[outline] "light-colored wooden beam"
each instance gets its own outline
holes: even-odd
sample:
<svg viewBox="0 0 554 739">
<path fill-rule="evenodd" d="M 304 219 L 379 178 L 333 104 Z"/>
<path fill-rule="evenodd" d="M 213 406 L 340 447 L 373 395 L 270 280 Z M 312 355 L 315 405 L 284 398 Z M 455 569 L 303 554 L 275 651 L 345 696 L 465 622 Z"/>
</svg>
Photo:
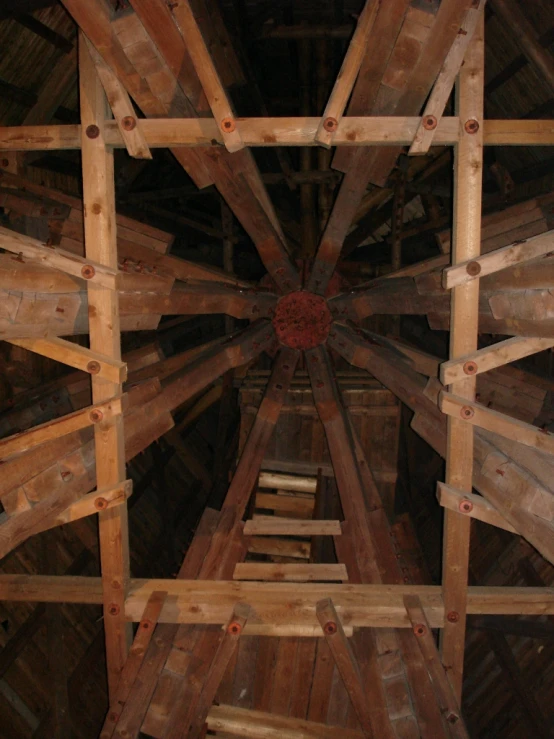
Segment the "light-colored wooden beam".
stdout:
<svg viewBox="0 0 554 739">
<path fill-rule="evenodd" d="M 477 375 L 531 355 L 554 347 L 554 339 L 533 337 L 513 337 L 460 357 L 443 363 L 440 368 L 440 380 L 445 385 L 454 383 L 469 375 Z"/>
<path fill-rule="evenodd" d="M 465 284 L 471 281 L 546 255 L 550 255 L 554 250 L 554 231 L 551 230 L 537 236 L 526 239 L 477 257 L 452 266 L 443 271 L 443 286 L 448 289 Z"/>
<path fill-rule="evenodd" d="M 87 38 L 87 46 L 94 63 L 115 119 L 129 155 L 136 158 L 147 159 L 152 159 L 152 154 L 142 131 L 142 123 L 137 117 L 128 93 L 112 70 Z"/>
<path fill-rule="evenodd" d="M 371 715 L 369 697 L 365 691 L 358 663 L 353 651 L 345 635 L 341 621 L 331 598 L 326 598 L 318 602 L 316 606 L 316 614 L 321 626 L 325 638 L 361 726 L 364 737 L 374 737 L 373 727 L 374 723 Z"/>
<path fill-rule="evenodd" d="M 445 391 L 441 391 L 439 397 L 439 409 L 452 418 L 461 419 L 467 423 L 478 427 L 533 448 L 539 451 L 554 455 L 554 436 L 547 431 L 489 408 L 478 403 Z"/>
<path fill-rule="evenodd" d="M 482 496 L 471 493 L 463 493 L 441 482 L 437 482 L 437 498 L 441 506 L 460 512 L 465 515 L 513 533 L 517 533 L 513 526 Z"/>
<path fill-rule="evenodd" d="M 83 209 L 86 256 L 112 269 L 117 269 L 116 220 L 113 150 L 106 145 L 105 128 L 107 101 L 84 35 L 81 31 L 79 37 L 80 104 L 82 128 Z M 124 608 L 130 572 L 127 504 L 124 504 L 99 512 L 100 559 L 103 588 L 103 606 L 109 694 L 112 702 L 126 660 L 132 637 L 132 633 L 125 621 Z M 119 309 L 117 292 L 101 285 L 88 283 L 88 303 L 90 346 L 93 351 L 102 351 L 116 361 L 121 361 L 121 343 Z M 122 415 L 116 415 L 110 421 L 97 424 L 94 429 L 97 487 L 115 486 L 125 479 L 125 447 Z M 122 385 L 92 376 L 92 395 L 94 404 L 121 394 Z"/>
<path fill-rule="evenodd" d="M 326 597 L 331 597 L 344 623 L 356 626 L 383 626 L 385 620 L 406 629 L 409 625 L 402 597 L 412 594 L 418 594 L 433 629 L 443 625 L 444 611 L 441 586 L 424 585 L 370 585 L 322 583 L 254 583 L 231 581 L 209 581 L 170 579 L 131 579 L 127 606 L 127 619 L 140 621 L 146 604 L 153 591 L 164 590 L 177 599 L 177 604 L 167 602 L 159 619 L 172 624 L 197 617 L 201 623 L 226 623 L 236 601 L 248 602 L 257 613 L 258 605 L 262 608 L 253 621 L 264 623 L 311 623 L 318 625 L 315 613 L 316 602 Z M 102 586 L 100 577 L 0 574 L 0 600 L 19 602 L 54 602 L 102 604 Z M 470 586 L 468 590 L 468 615 L 554 615 L 554 587 Z M 210 610 L 204 614 L 190 612 L 192 602 L 208 604 Z M 274 619 L 270 613 L 276 602 L 281 603 Z M 302 608 L 288 607 L 300 597 L 302 601 Z M 217 614 L 224 614 L 220 621 Z"/>
<path fill-rule="evenodd" d="M 4 461 L 15 455 L 28 451 L 46 442 L 88 427 L 97 423 L 110 420 L 116 414 L 122 413 L 123 396 L 109 400 L 74 412 L 62 417 L 46 422 L 28 430 L 0 440 L 0 461 Z"/>
<path fill-rule="evenodd" d="M 277 489 L 289 491 L 315 494 L 317 486 L 317 478 L 304 476 L 290 475 L 268 471 L 262 471 L 259 477 L 258 484 L 259 488 Z"/>
<path fill-rule="evenodd" d="M 58 337 L 54 337 L 46 339 L 37 338 L 17 339 L 8 339 L 8 342 L 60 362 L 112 383 L 121 384 L 127 379 L 127 367 L 126 363 L 99 352 L 95 351 Z"/>
<path fill-rule="evenodd" d="M 432 684 L 448 729 L 448 735 L 454 739 L 470 739 L 463 719 L 458 701 L 453 691 L 451 683 L 448 679 L 437 648 L 430 626 L 423 609 L 419 597 L 415 595 L 410 595 L 403 598 L 406 608 L 423 660 L 432 680 Z"/>
<path fill-rule="evenodd" d="M 117 289 L 117 279 L 118 273 L 117 264 L 113 268 L 79 256 L 73 253 L 57 247 L 47 246 L 36 239 L 0 226 L 0 248 L 4 249 L 18 255 L 17 259 L 22 262 L 27 261 L 38 265 L 50 267 L 93 283 L 112 289 Z"/>
<path fill-rule="evenodd" d="M 133 484 L 131 479 L 123 482 L 114 487 L 98 489 L 84 496 L 68 506 L 68 508 L 56 517 L 54 525 L 60 525 L 102 512 L 110 508 L 124 504 L 132 493 Z"/>
<path fill-rule="evenodd" d="M 272 516 L 259 516 L 245 522 L 244 535 L 273 535 L 296 536 L 333 535 L 342 535 L 340 521 L 332 520 L 297 520 Z"/>
<path fill-rule="evenodd" d="M 415 136 L 408 153 L 412 155 L 423 155 L 428 153 L 430 147 L 433 143 L 438 124 L 442 118 L 447 103 L 460 70 L 466 52 L 480 18 L 480 14 L 484 12 L 485 0 L 478 0 L 477 6 L 468 9 L 460 30 L 448 54 L 428 100 Z"/>
<path fill-rule="evenodd" d="M 328 148 L 333 144 L 334 134 L 343 115 L 347 104 L 350 97 L 366 51 L 368 42 L 380 4 L 380 0 L 367 0 L 361 13 L 341 67 L 317 130 L 315 138 L 316 142 Z"/>
<path fill-rule="evenodd" d="M 308 737 L 315 739 L 335 739 L 338 733 L 344 739 L 362 739 L 363 734 L 356 730 L 319 723 L 298 718 L 289 717 L 227 705 L 218 705 L 211 708 L 207 718 L 207 726 L 209 730 L 216 731 L 218 736 L 224 737 L 235 736 L 245 739 L 259 739 L 263 737 L 285 737 L 289 739 L 304 739 Z"/>
<path fill-rule="evenodd" d="M 218 126 L 226 148 L 231 152 L 235 152 L 245 147 L 236 124 L 235 115 L 211 56 L 188 0 L 183 0 L 171 7 L 175 19 L 185 41 L 187 49 L 213 114 L 215 121 Z"/>
<path fill-rule="evenodd" d="M 460 118 L 460 137 L 455 152 L 454 177 L 455 189 L 452 260 L 453 265 L 477 258 L 480 252 L 483 161 L 484 77 L 484 13 L 480 19 L 459 74 L 456 108 Z M 461 703 L 464 657 L 470 534 L 470 520 L 460 513 L 445 509 L 442 579 L 446 611 L 452 616 L 445 622 L 441 646 L 442 659 L 458 702 Z M 451 301 L 450 360 L 477 350 L 479 299 L 478 280 L 453 288 Z M 446 452 L 446 483 L 464 492 L 471 492 L 473 467 L 473 428 L 462 420 L 448 417 Z M 467 377 L 452 386 L 451 391 L 469 400 L 475 398 L 475 377 Z"/>
<path fill-rule="evenodd" d="M 346 147 L 404 145 L 411 145 L 421 117 L 346 117 L 342 118 L 334 135 L 333 145 Z M 237 118 L 237 124 L 245 147 L 316 146 L 315 135 L 321 118 L 274 118 Z M 214 140 L 223 145 L 223 138 L 215 120 L 208 118 L 152 118 L 141 121 L 143 133 L 150 148 L 173 148 L 212 146 Z M 78 124 L 33 126 L 0 127 L 0 151 L 76 150 L 80 148 L 81 128 Z M 554 123 L 548 119 L 502 120 L 490 120 L 482 121 L 483 144 L 494 146 L 554 146 Z M 455 145 L 460 137 L 460 120 L 456 117 L 443 117 L 436 129 L 434 145 Z M 106 123 L 106 143 L 115 148 L 125 148 L 125 143 L 115 121 L 109 119 Z"/>
<path fill-rule="evenodd" d="M 121 673 L 121 677 L 114 698 L 111 702 L 108 713 L 100 734 L 100 739 L 111 739 L 116 728 L 123 709 L 128 699 L 133 685 L 138 675 L 153 634 L 166 597 L 168 593 L 161 591 L 154 591 L 149 598 L 145 608 L 126 662 Z"/>
<path fill-rule="evenodd" d="M 348 580 L 347 570 L 345 564 L 324 564 L 292 563 L 288 564 L 256 562 L 245 562 L 236 564 L 232 579 L 239 580 L 251 580 L 287 582 L 336 581 L 344 582 Z"/>
</svg>

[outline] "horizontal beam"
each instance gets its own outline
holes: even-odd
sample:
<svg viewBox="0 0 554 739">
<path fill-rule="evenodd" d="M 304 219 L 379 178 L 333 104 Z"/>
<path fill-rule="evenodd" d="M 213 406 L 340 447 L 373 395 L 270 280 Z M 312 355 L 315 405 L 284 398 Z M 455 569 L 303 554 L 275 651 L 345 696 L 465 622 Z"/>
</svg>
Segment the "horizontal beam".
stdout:
<svg viewBox="0 0 554 739">
<path fill-rule="evenodd" d="M 410 145 L 417 131 L 421 117 L 345 117 L 339 122 L 332 142 L 334 146 Z M 316 117 L 298 118 L 269 118 L 236 118 L 236 125 L 246 146 L 263 147 L 292 146 L 318 146 L 315 136 L 321 119 Z M 150 148 L 213 146 L 214 141 L 223 146 L 223 136 L 215 120 L 210 118 L 178 119 L 141 119 L 142 132 Z M 45 125 L 38 126 L 0 127 L 0 151 L 59 150 L 79 149 L 81 145 L 81 125 Z M 484 121 L 484 145 L 541 146 L 554 145 L 554 123 L 550 120 L 492 120 Z M 444 117 L 437 126 L 434 141 L 434 145 L 453 145 L 458 142 L 460 121 L 455 117 Z M 106 143 L 116 148 L 125 148 L 125 142 L 114 120 L 105 123 Z"/>
<path fill-rule="evenodd" d="M 244 536 L 255 535 L 270 535 L 297 536 L 332 535 L 334 536 L 342 534 L 340 521 L 336 520 L 296 520 L 284 517 L 266 516 L 257 516 L 253 519 L 246 521 L 244 531 Z"/>
<path fill-rule="evenodd" d="M 58 337 L 53 337 L 47 339 L 35 338 L 13 339 L 5 339 L 10 343 L 42 355 L 93 375 L 115 383 L 122 384 L 127 378 L 127 366 L 125 362 L 116 360 L 82 346 Z"/>
<path fill-rule="evenodd" d="M 253 609 L 252 623 L 302 625 L 317 626 L 316 605 L 323 598 L 331 596 L 344 625 L 358 627 L 410 627 L 402 599 L 405 595 L 418 594 L 433 629 L 444 624 L 444 611 L 441 586 L 411 585 L 362 585 L 323 583 L 278 583 L 152 579 L 132 579 L 125 608 L 127 619 L 138 622 L 152 593 L 159 590 L 168 591 L 168 599 L 160 617 L 160 622 L 177 623 L 209 623 L 222 625 L 226 623 L 236 601 L 248 602 Z M 0 600 L 26 602 L 56 602 L 102 604 L 101 578 L 91 577 L 53 576 L 0 574 Z M 468 588 L 468 615 L 554 615 L 554 587 L 497 587 L 473 586 Z"/>
</svg>

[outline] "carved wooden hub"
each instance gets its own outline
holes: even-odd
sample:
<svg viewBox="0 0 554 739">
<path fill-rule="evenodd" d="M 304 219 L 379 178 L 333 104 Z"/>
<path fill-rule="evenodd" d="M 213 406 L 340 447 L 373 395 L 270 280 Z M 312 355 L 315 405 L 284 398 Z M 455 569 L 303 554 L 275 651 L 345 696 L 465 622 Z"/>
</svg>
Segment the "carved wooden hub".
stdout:
<svg viewBox="0 0 554 739">
<path fill-rule="evenodd" d="M 325 298 L 307 291 L 296 291 L 283 296 L 277 303 L 273 320 L 273 325 L 280 342 L 285 345 L 295 349 L 305 350 L 313 348 L 325 342 L 328 335 L 332 317 Z"/>
</svg>

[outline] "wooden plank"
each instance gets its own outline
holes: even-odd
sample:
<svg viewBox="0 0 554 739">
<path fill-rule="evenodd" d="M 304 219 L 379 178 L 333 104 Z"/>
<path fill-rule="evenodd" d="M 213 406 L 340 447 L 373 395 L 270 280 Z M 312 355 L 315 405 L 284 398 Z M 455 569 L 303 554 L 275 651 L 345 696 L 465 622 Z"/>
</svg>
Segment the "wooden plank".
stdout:
<svg viewBox="0 0 554 739">
<path fill-rule="evenodd" d="M 367 0 L 358 19 L 355 31 L 350 42 L 344 59 L 322 117 L 315 136 L 315 141 L 329 149 L 333 144 L 333 134 L 343 116 L 346 106 L 351 94 L 365 54 L 370 34 L 371 34 L 379 6 L 378 0 Z"/>
<path fill-rule="evenodd" d="M 457 739 L 470 739 L 461 713 L 460 708 L 451 684 L 448 679 L 430 628 L 419 598 L 415 596 L 406 596 L 404 600 L 409 618 L 428 671 L 432 679 L 434 689 L 447 724 L 450 736 Z"/>
<path fill-rule="evenodd" d="M 477 258 L 480 252 L 483 151 L 484 41 L 484 16 L 482 15 L 459 74 L 458 111 L 462 124 L 459 142 L 455 150 L 455 189 L 452 265 Z M 442 660 L 445 665 L 458 702 L 461 702 L 464 657 L 467 587 L 470 538 L 470 520 L 459 513 L 445 509 L 443 549 L 443 589 L 447 611 L 457 614 L 456 618 L 446 622 L 442 635 Z M 453 288 L 451 307 L 450 360 L 477 350 L 479 282 L 475 281 Z M 446 483 L 464 492 L 471 492 L 473 464 L 473 429 L 460 419 L 449 418 L 447 437 L 446 464 Z M 468 377 L 452 385 L 451 391 L 471 401 L 475 396 L 475 377 Z"/>
<path fill-rule="evenodd" d="M 546 429 L 542 429 L 486 407 L 480 404 L 441 390 L 439 397 L 439 406 L 442 412 L 453 418 L 461 418 L 468 423 L 538 450 L 550 454 L 554 454 L 554 437 Z"/>
<path fill-rule="evenodd" d="M 471 493 L 463 493 L 439 481 L 437 484 L 437 498 L 441 506 L 446 507 L 459 512 L 476 519 L 513 533 L 517 533 L 513 526 L 482 496 Z"/>
<path fill-rule="evenodd" d="M 484 277 L 502 270 L 545 255 L 550 255 L 554 250 L 554 231 L 547 232 L 531 238 L 518 241 L 513 244 L 452 266 L 443 271 L 443 286 L 448 289 L 465 284 L 475 279 Z"/>
<path fill-rule="evenodd" d="M 175 599 L 174 603 L 167 602 L 160 616 L 160 622 L 189 623 L 196 617 L 199 623 L 226 624 L 236 602 L 248 602 L 256 612 L 251 622 L 274 624 L 292 623 L 318 625 L 315 610 L 318 601 L 330 596 L 344 624 L 356 627 L 382 625 L 384 620 L 395 627 L 406 628 L 410 626 L 403 601 L 405 595 L 418 595 L 432 627 L 441 627 L 445 618 L 441 586 L 401 584 L 395 585 L 371 584 L 301 583 L 297 584 L 230 581 L 206 581 L 186 579 L 132 579 L 127 604 L 127 619 L 139 622 L 149 597 L 156 590 L 164 590 Z M 0 574 L 0 600 L 17 602 L 54 602 L 102 604 L 102 578 L 90 576 L 65 576 Z M 554 615 L 554 588 L 522 586 L 468 586 L 468 615 Z M 208 607 L 207 613 L 190 614 L 191 602 Z M 299 598 L 299 602 L 293 607 L 294 600 Z M 276 606 L 275 618 L 271 613 Z"/>
<path fill-rule="evenodd" d="M 123 709 L 129 697 L 133 684 L 136 680 L 152 637 L 162 608 L 168 593 L 161 591 L 153 591 L 146 605 L 127 659 L 123 668 L 114 698 L 111 702 L 105 722 L 100 733 L 101 739 L 111 739 L 115 731 Z"/>
<path fill-rule="evenodd" d="M 267 563 L 246 562 L 236 564 L 232 579 L 239 580 L 253 580 L 287 582 L 312 582 L 316 581 L 323 582 L 340 581 L 345 582 L 349 580 L 345 564 L 315 564 L 309 563 L 289 564 Z"/>
<path fill-rule="evenodd" d="M 224 705 L 219 705 L 211 708 L 207 718 L 208 729 L 223 735 L 240 737 L 244 739 L 267 739 L 271 737 L 281 737 L 285 739 L 336 739 L 337 732 L 345 739 L 360 739 L 364 735 L 356 730 L 333 726 L 275 714 Z"/>
<path fill-rule="evenodd" d="M 326 520 L 297 520 L 272 516 L 257 516 L 256 518 L 246 521 L 244 529 L 244 535 L 273 535 L 296 536 L 333 535 L 341 535 L 341 529 L 340 521 Z"/>
<path fill-rule="evenodd" d="M 106 99 L 83 35 L 80 31 L 79 40 L 80 100 L 82 131 L 83 205 L 86 256 L 113 269 L 117 269 L 116 226 L 113 157 L 113 151 L 105 145 L 104 128 L 106 116 Z M 124 606 L 129 576 L 129 550 L 127 504 L 122 504 L 99 513 L 100 558 L 104 596 L 103 600 L 109 694 L 113 698 L 129 649 L 132 633 L 125 621 Z M 93 351 L 102 351 L 117 361 L 121 360 L 119 309 L 117 293 L 101 285 L 88 283 L 88 303 L 90 346 Z M 117 415 L 109 422 L 94 427 L 97 487 L 113 486 L 125 479 L 125 447 L 122 415 Z M 121 394 L 121 385 L 92 376 L 92 394 L 94 404 Z"/>
<path fill-rule="evenodd" d="M 265 470 L 260 473 L 258 484 L 259 488 L 266 488 L 308 493 L 315 493 L 317 485 L 317 478 L 306 476 L 281 474 L 276 472 Z"/>
<path fill-rule="evenodd" d="M 538 352 L 545 351 L 554 346 L 554 339 L 529 337 L 514 337 L 491 345 L 449 361 L 442 363 L 440 369 L 440 379 L 443 384 L 448 385 L 463 379 L 469 374 L 477 375 L 502 366 Z"/>
<path fill-rule="evenodd" d="M 273 510 L 279 513 L 285 512 L 294 514 L 298 516 L 303 515 L 309 516 L 312 513 L 314 504 L 313 499 L 299 497 L 291 495 L 283 495 L 257 492 L 256 497 L 256 507 L 262 509 Z"/>
<path fill-rule="evenodd" d="M 116 384 L 122 384 L 127 378 L 127 364 L 111 357 L 106 354 L 95 351 L 58 337 L 52 337 L 47 339 L 38 338 L 18 339 L 8 339 L 9 343 L 19 346 L 88 373 L 101 379 Z"/>
<path fill-rule="evenodd" d="M 193 712 L 193 718 L 188 727 L 189 736 L 197 736 L 205 722 L 216 696 L 217 691 L 232 657 L 237 647 L 238 641 L 244 629 L 251 612 L 249 606 L 243 603 L 237 603 L 225 628 L 225 632 L 210 666 L 210 668 Z M 180 719 L 183 712 L 183 708 L 172 711 L 168 721 L 168 726 L 164 734 L 168 739 L 180 739 L 184 727 Z M 186 706 L 185 711 L 191 711 L 190 707 Z"/>
<path fill-rule="evenodd" d="M 410 146 L 422 118 L 409 116 L 347 117 L 341 120 L 334 135 L 334 145 L 342 147 L 367 147 L 383 145 Z M 244 143 L 247 147 L 317 146 L 314 138 L 320 121 L 319 117 L 297 118 L 291 117 L 277 118 L 237 118 L 237 125 Z M 214 140 L 223 145 L 223 139 L 216 122 L 208 118 L 151 118 L 141 121 L 144 135 L 150 148 L 165 148 L 169 146 L 176 150 L 210 146 Z M 0 127 L 0 151 L 76 150 L 80 148 L 81 127 L 77 125 L 45 125 L 34 126 Z M 493 146 L 554 146 L 554 124 L 548 119 L 500 120 L 485 120 L 481 127 L 483 134 L 483 144 Z M 434 145 L 453 146 L 458 142 L 460 122 L 458 116 L 444 117 L 437 127 Z M 115 148 L 125 148 L 125 143 L 115 121 L 106 121 L 106 143 Z"/>
<path fill-rule="evenodd" d="M 476 6 L 468 9 L 458 34 L 450 49 L 424 109 L 420 124 L 408 153 L 412 155 L 422 155 L 427 154 L 434 138 L 437 126 L 443 116 L 444 110 L 453 88 L 455 80 L 463 63 L 464 57 L 477 25 L 484 10 L 485 0 L 478 0 Z"/>
<path fill-rule="evenodd" d="M 113 289 L 117 289 L 117 264 L 113 267 L 101 264 L 96 261 L 77 256 L 73 253 L 57 247 L 47 246 L 35 239 L 0 226 L 0 247 L 18 255 L 18 259 L 23 262 L 27 260 L 32 263 L 53 268 L 88 281 Z"/>
<path fill-rule="evenodd" d="M 120 132 L 130 156 L 142 159 L 152 159 L 152 155 L 142 131 L 142 124 L 137 117 L 128 93 L 119 80 L 89 40 L 87 39 L 88 50 L 94 62 L 96 69 Z"/>
<path fill-rule="evenodd" d="M 290 539 L 283 539 L 276 537 L 265 537 L 258 536 L 250 538 L 248 546 L 248 553 L 263 554 L 278 557 L 287 557 L 303 559 L 309 559 L 310 555 L 310 543 L 303 541 L 298 541 Z"/>
<path fill-rule="evenodd" d="M 345 636 L 341 621 L 330 598 L 318 602 L 316 608 L 317 617 L 320 623 L 326 640 L 348 693 L 351 702 L 360 723 L 364 736 L 373 737 L 373 722 L 370 711 L 368 698 L 363 686 L 360 670 L 355 656 Z"/>
<path fill-rule="evenodd" d="M 244 145 L 235 122 L 235 115 L 205 42 L 188 0 L 184 0 L 171 8 L 178 26 L 185 41 L 187 49 L 215 119 L 221 130 L 223 140 L 228 151 L 233 152 L 243 149 Z"/>
<path fill-rule="evenodd" d="M 31 429 L 0 440 L 0 461 L 4 461 L 13 456 L 25 452 L 50 440 L 69 434 L 105 420 L 109 420 L 116 414 L 122 413 L 122 404 L 124 397 L 116 398 L 83 409 L 54 420 L 39 425 Z"/>
</svg>

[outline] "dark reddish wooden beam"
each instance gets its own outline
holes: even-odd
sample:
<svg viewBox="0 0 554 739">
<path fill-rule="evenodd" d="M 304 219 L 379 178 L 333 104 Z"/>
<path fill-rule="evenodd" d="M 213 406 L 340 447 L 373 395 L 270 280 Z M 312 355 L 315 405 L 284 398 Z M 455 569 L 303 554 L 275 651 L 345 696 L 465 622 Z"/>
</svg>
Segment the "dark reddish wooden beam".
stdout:
<svg viewBox="0 0 554 739">
<path fill-rule="evenodd" d="M 234 527 L 241 521 L 257 480 L 266 449 L 275 427 L 300 355 L 299 351 L 284 347 L 278 355 L 255 420 L 245 445 L 222 508 L 222 516 L 211 547 L 201 570 L 201 578 L 217 578 L 217 573 L 222 571 L 226 564 L 228 553 L 226 549 L 228 536 Z"/>
<path fill-rule="evenodd" d="M 209 345 L 189 365 L 175 376 L 171 376 L 166 383 L 159 398 L 155 401 L 157 409 L 161 411 L 174 409 L 189 399 L 196 393 L 207 387 L 216 379 L 230 369 L 247 363 L 264 351 L 268 350 L 276 345 L 275 333 L 270 322 L 264 319 L 260 319 L 241 332 L 229 338 L 225 338 L 213 345 Z"/>
</svg>

